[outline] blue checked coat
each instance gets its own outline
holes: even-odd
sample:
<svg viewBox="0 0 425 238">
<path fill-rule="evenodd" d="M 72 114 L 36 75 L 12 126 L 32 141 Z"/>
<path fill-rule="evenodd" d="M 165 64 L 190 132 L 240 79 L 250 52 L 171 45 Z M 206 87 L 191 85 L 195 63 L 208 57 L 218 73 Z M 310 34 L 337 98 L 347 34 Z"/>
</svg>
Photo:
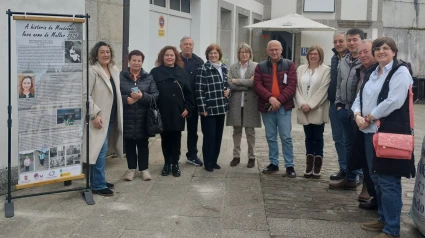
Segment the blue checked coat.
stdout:
<svg viewBox="0 0 425 238">
<path fill-rule="evenodd" d="M 224 88 L 230 89 L 228 82 L 227 73 L 227 68 L 225 64 L 221 65 L 223 75 L 223 79 L 220 75 L 219 71 L 214 67 L 210 61 L 207 61 L 200 69 L 196 78 L 195 92 L 198 109 L 199 113 L 206 112 L 208 113 L 208 116 L 212 116 L 224 114 L 228 111 L 228 99 L 224 97 Z"/>
</svg>

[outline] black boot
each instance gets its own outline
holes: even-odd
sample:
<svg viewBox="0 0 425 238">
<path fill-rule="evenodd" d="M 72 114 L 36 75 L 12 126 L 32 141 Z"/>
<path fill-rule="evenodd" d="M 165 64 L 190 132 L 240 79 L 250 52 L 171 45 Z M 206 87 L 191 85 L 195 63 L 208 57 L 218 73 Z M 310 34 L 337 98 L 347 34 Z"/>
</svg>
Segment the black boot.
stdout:
<svg viewBox="0 0 425 238">
<path fill-rule="evenodd" d="M 162 176 L 168 176 L 170 174 L 171 170 L 171 165 L 167 163 L 165 163 L 163 168 L 162 171 Z"/>
<path fill-rule="evenodd" d="M 174 164 L 173 166 L 172 164 L 172 173 L 174 177 L 180 177 L 181 173 L 179 167 L 179 165 L 178 164 Z"/>
</svg>

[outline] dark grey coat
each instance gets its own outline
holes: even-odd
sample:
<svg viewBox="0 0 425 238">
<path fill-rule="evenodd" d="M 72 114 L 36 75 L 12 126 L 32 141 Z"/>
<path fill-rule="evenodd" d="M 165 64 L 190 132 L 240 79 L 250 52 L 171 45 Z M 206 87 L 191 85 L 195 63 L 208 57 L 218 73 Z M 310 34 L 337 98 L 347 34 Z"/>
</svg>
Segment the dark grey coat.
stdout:
<svg viewBox="0 0 425 238">
<path fill-rule="evenodd" d="M 231 88 L 232 94 L 229 100 L 229 110 L 227 114 L 227 118 L 226 125 L 229 126 L 257 127 L 261 127 L 261 118 L 260 113 L 257 108 L 258 100 L 257 96 L 253 90 L 253 78 L 255 70 L 257 63 L 250 61 L 248 63 L 248 67 L 243 80 L 240 74 L 240 64 L 239 62 L 232 65 L 229 70 L 228 79 L 229 84 Z M 241 115 L 241 106 L 242 94 L 244 94 L 244 109 L 243 122 Z M 232 78 L 236 78 L 237 82 L 236 85 L 232 84 Z"/>
<path fill-rule="evenodd" d="M 152 75 L 148 73 L 142 69 L 136 82 L 132 78 L 128 70 L 126 71 L 122 71 L 120 75 L 120 86 L 122 98 L 123 106 L 123 133 L 124 139 L 138 139 L 145 138 L 149 137 L 149 136 L 146 130 L 146 119 L 148 110 L 150 106 L 151 99 L 157 100 L 159 95 L 157 88 Z M 143 93 L 143 97 L 135 103 L 130 106 L 127 102 L 127 98 L 131 93 L 131 88 L 138 87 L 141 92 Z"/>
</svg>

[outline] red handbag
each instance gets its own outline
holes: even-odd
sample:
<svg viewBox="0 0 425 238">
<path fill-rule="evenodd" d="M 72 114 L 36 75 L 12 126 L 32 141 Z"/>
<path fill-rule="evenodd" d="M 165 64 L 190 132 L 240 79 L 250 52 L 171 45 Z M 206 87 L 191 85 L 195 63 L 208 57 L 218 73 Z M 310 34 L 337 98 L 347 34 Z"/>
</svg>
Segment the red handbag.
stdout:
<svg viewBox="0 0 425 238">
<path fill-rule="evenodd" d="M 382 158 L 398 159 L 409 160 L 412 158 L 412 154 L 414 149 L 414 118 L 413 99 L 412 86 L 410 86 L 409 91 L 409 114 L 411 131 L 411 135 L 405 134 L 399 134 L 378 132 L 374 134 L 373 139 L 373 144 L 377 157 Z M 377 125 L 379 129 L 380 126 L 380 122 L 381 121 L 377 120 Z"/>
</svg>

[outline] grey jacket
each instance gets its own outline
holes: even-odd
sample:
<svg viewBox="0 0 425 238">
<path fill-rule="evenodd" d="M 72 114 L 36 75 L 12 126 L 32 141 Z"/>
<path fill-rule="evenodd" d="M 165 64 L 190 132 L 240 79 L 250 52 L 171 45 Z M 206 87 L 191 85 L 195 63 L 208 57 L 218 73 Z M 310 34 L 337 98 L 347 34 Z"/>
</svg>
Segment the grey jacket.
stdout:
<svg viewBox="0 0 425 238">
<path fill-rule="evenodd" d="M 257 127 L 261 127 L 261 118 L 260 113 L 257 108 L 258 106 L 258 99 L 256 95 L 253 90 L 253 78 L 255 70 L 257 63 L 249 61 L 247 71 L 246 71 L 243 80 L 240 74 L 240 63 L 238 62 L 232 65 L 229 70 L 228 79 L 232 94 L 229 100 L 229 110 L 226 117 L 226 125 L 229 126 Z M 244 110 L 243 117 L 242 119 L 241 108 L 242 93 L 244 96 Z M 237 79 L 237 83 L 232 85 L 232 78 Z"/>
<path fill-rule="evenodd" d="M 352 59 L 351 54 L 346 54 L 341 60 L 338 71 L 337 82 L 336 98 L 335 103 L 336 107 L 340 107 L 350 109 L 354 101 L 356 96 L 356 92 L 358 81 L 356 74 L 356 69 L 360 67 L 361 63 L 359 59 Z"/>
</svg>

